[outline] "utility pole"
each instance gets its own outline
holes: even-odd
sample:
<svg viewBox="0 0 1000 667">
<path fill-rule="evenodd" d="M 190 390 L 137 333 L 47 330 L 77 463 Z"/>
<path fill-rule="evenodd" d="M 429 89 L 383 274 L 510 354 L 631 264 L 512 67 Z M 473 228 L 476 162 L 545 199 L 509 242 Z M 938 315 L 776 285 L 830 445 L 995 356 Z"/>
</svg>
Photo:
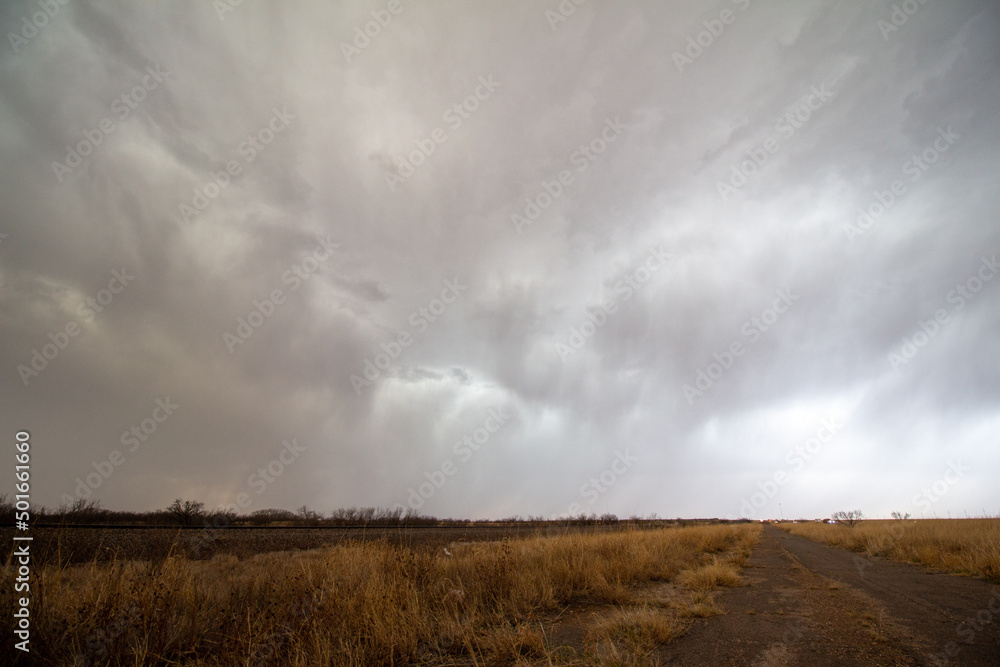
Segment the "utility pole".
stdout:
<svg viewBox="0 0 1000 667">
<path fill-rule="evenodd" d="M 781 503 L 779 501 L 779 514 L 782 521 L 783 521 L 783 511 L 781 507 Z"/>
</svg>

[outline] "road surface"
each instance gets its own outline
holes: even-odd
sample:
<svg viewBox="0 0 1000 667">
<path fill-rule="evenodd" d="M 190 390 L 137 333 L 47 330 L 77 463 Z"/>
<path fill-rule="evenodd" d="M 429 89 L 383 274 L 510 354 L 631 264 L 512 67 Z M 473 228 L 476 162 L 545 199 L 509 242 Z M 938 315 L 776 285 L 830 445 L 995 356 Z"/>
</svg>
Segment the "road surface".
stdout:
<svg viewBox="0 0 1000 667">
<path fill-rule="evenodd" d="M 668 665 L 751 665 L 765 667 L 788 665 L 1000 665 L 1000 588 L 981 579 L 927 572 L 916 566 L 867 557 L 787 534 L 768 524 L 743 573 L 749 584 L 725 594 L 719 601 L 726 611 L 723 615 L 697 620 L 686 635 L 661 648 L 657 653 Z"/>
</svg>

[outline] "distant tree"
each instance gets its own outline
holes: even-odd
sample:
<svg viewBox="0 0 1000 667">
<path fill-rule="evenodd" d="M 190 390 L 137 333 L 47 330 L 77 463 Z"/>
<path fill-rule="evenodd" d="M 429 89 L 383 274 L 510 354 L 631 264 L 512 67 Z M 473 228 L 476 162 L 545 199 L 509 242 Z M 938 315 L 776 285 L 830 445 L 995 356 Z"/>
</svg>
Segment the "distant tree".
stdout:
<svg viewBox="0 0 1000 667">
<path fill-rule="evenodd" d="M 191 525 L 205 513 L 203 502 L 190 500 L 182 500 L 178 498 L 165 510 L 182 525 Z"/>
<path fill-rule="evenodd" d="M 910 513 L 904 513 L 893 511 L 891 514 L 892 518 L 896 520 L 905 520 L 911 517 Z"/>
<path fill-rule="evenodd" d="M 599 518 L 600 523 L 617 523 L 619 520 L 618 516 L 612 513 L 604 513 Z"/>
<path fill-rule="evenodd" d="M 404 518 L 404 509 L 400 507 L 392 508 L 374 507 L 352 507 L 335 509 L 330 514 L 330 520 L 334 523 L 340 525 L 379 523 L 398 523 Z M 405 514 L 410 515 L 411 513 L 408 509 Z"/>
<path fill-rule="evenodd" d="M 232 526 L 239 517 L 235 511 L 231 509 L 223 509 L 222 508 L 209 512 L 205 512 L 201 515 L 204 519 L 205 526 L 222 527 Z"/>
<path fill-rule="evenodd" d="M 352 519 L 352 509 L 339 508 L 334 510 L 330 514 L 330 519 L 337 524 L 349 523 Z"/>
<path fill-rule="evenodd" d="M 107 518 L 109 511 L 103 508 L 100 501 L 96 499 L 91 500 L 82 498 L 76 498 L 72 503 L 68 505 L 64 503 L 59 507 L 59 512 L 64 518 L 76 523 L 95 523 L 102 519 Z"/>
<path fill-rule="evenodd" d="M 385 521 L 393 523 L 399 523 L 402 518 L 404 511 L 402 507 L 397 507 L 393 508 L 384 508 L 383 515 Z"/>
<path fill-rule="evenodd" d="M 0 521 L 7 523 L 13 523 L 15 516 L 15 501 L 5 493 L 0 495 Z"/>
<path fill-rule="evenodd" d="M 250 520 L 253 524 L 260 525 L 266 525 L 272 522 L 295 520 L 296 516 L 293 512 L 283 509 L 268 508 L 254 511 L 250 516 Z"/>
<path fill-rule="evenodd" d="M 848 511 L 839 511 L 834 513 L 831 518 L 839 523 L 845 524 L 850 528 L 855 527 L 863 518 L 863 512 L 859 509 Z"/>
<path fill-rule="evenodd" d="M 317 522 L 322 518 L 321 514 L 311 509 L 306 505 L 299 507 L 296 513 L 298 518 L 306 522 L 313 523 Z"/>
</svg>

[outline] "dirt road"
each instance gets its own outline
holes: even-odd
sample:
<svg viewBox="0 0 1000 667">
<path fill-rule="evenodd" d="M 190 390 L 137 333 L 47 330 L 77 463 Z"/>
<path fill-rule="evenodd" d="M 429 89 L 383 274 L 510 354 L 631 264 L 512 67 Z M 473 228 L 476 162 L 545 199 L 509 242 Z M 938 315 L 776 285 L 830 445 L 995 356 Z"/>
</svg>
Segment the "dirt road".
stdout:
<svg viewBox="0 0 1000 667">
<path fill-rule="evenodd" d="M 696 621 L 687 634 L 660 649 L 659 656 L 670 665 L 762 665 L 1000 665 L 1000 588 L 979 579 L 926 572 L 914 566 L 865 557 L 789 535 L 771 526 L 765 526 L 761 543 L 755 549 L 744 572 L 749 585 L 729 592 L 720 600 L 726 614 Z"/>
</svg>

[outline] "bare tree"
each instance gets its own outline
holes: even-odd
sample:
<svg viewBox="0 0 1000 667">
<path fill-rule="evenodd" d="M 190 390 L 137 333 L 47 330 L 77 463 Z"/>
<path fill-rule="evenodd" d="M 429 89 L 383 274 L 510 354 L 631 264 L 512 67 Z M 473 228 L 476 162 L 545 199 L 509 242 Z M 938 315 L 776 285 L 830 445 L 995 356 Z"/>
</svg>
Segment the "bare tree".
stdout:
<svg viewBox="0 0 1000 667">
<path fill-rule="evenodd" d="M 237 513 L 231 509 L 220 509 L 204 513 L 205 524 L 217 527 L 223 527 L 232 526 L 236 521 L 238 517 Z"/>
<path fill-rule="evenodd" d="M 905 520 L 911 517 L 910 513 L 904 513 L 893 511 L 891 514 L 892 518 L 896 520 Z"/>
<path fill-rule="evenodd" d="M 57 512 L 65 519 L 79 523 L 96 523 L 102 519 L 106 519 L 109 512 L 102 507 L 100 501 L 96 499 L 75 498 L 71 504 L 63 503 Z"/>
<path fill-rule="evenodd" d="M 302 520 L 308 523 L 313 524 L 317 522 L 322 518 L 321 514 L 311 509 L 306 504 L 297 509 L 297 516 Z"/>
<path fill-rule="evenodd" d="M 850 528 L 855 527 L 863 518 L 863 512 L 859 509 L 848 511 L 839 511 L 834 513 L 831 518 L 839 523 L 845 524 Z"/>
<path fill-rule="evenodd" d="M 254 511 L 251 515 L 251 522 L 257 525 L 266 525 L 274 522 L 295 520 L 296 516 L 293 512 L 287 510 L 281 509 L 268 508 Z"/>
<path fill-rule="evenodd" d="M 196 519 L 204 514 L 204 503 L 199 501 L 187 500 L 182 501 L 179 497 L 167 508 L 167 512 L 178 520 L 181 525 L 192 525 Z"/>
<path fill-rule="evenodd" d="M 391 508 L 380 508 L 379 509 L 376 515 L 376 520 L 380 520 L 389 523 L 398 523 L 403 514 L 403 510 L 401 507 Z"/>
</svg>

